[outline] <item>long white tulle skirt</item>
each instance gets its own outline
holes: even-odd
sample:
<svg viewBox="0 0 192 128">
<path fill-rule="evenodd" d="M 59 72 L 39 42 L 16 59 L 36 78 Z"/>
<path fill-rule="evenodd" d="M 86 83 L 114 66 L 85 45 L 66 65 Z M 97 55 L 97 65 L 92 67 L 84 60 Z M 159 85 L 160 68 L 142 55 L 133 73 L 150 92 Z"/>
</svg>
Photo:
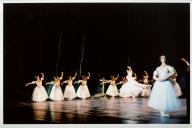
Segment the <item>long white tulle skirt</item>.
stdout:
<svg viewBox="0 0 192 128">
<path fill-rule="evenodd" d="M 159 82 L 161 81 L 157 81 L 155 82 L 150 95 L 148 103 L 149 107 L 151 107 L 160 111 L 170 112 L 171 111 L 175 110 L 179 107 L 179 103 L 174 90 L 173 87 L 172 83 L 171 81 L 167 81 Z"/>
<path fill-rule="evenodd" d="M 119 95 L 119 93 L 116 85 L 109 85 L 108 90 L 107 88 L 106 94 L 110 96 L 115 96 Z"/>
<path fill-rule="evenodd" d="M 32 94 L 32 101 L 38 101 L 36 102 L 40 101 L 38 102 L 45 101 L 48 97 L 47 93 L 44 87 L 45 86 L 36 86 L 34 89 L 33 93 Z"/>
<path fill-rule="evenodd" d="M 56 101 L 60 101 L 64 100 L 64 98 L 62 90 L 60 86 L 58 86 L 54 85 L 52 88 L 49 98 L 52 100 Z"/>
<path fill-rule="evenodd" d="M 140 94 L 143 89 L 141 86 L 141 84 L 133 80 L 129 80 L 128 82 L 123 85 L 120 89 L 120 96 L 123 97 L 129 97 L 133 96 L 136 97 Z"/>
<path fill-rule="evenodd" d="M 80 85 L 77 91 L 76 95 L 77 97 L 85 99 L 86 98 L 90 97 L 90 93 L 88 88 L 87 85 Z"/>
<path fill-rule="evenodd" d="M 75 89 L 73 85 L 67 85 L 65 88 L 64 94 L 64 98 L 73 99 L 76 97 Z"/>
<path fill-rule="evenodd" d="M 120 91 L 119 96 L 122 97 L 130 97 L 131 96 L 127 91 L 127 84 L 123 84 L 119 90 Z"/>
</svg>

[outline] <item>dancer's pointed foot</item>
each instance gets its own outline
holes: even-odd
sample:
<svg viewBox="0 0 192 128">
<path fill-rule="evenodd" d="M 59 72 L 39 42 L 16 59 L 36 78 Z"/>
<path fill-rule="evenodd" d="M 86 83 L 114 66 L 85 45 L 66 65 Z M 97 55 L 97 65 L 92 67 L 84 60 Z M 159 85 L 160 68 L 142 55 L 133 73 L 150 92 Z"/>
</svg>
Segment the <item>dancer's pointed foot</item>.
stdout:
<svg viewBox="0 0 192 128">
<path fill-rule="evenodd" d="M 161 114 L 161 117 L 170 117 L 170 115 L 163 113 L 165 114 Z"/>
<path fill-rule="evenodd" d="M 163 113 L 165 112 L 160 112 L 162 118 L 163 117 L 169 117 L 171 115 L 167 114 Z"/>
</svg>

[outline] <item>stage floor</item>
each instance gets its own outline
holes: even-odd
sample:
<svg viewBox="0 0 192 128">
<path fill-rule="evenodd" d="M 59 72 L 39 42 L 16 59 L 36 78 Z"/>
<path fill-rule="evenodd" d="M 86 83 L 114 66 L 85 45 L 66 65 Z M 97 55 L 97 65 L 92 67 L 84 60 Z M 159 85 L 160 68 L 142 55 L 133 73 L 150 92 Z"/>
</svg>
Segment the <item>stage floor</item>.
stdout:
<svg viewBox="0 0 192 128">
<path fill-rule="evenodd" d="M 64 124 L 182 124 L 180 123 L 186 124 L 190 123 L 188 118 L 187 120 L 186 107 L 186 99 L 181 98 L 179 101 L 181 104 L 181 108 L 176 111 L 169 113 L 172 115 L 169 117 L 160 117 L 159 112 L 147 106 L 148 98 L 137 98 L 137 101 L 133 103 L 131 102 L 131 98 L 117 98 L 113 99 L 103 98 L 92 99 L 82 100 L 77 99 L 70 101 L 59 101 L 61 102 L 48 101 L 40 103 L 36 102 L 6 102 L 4 105 L 4 123 L 7 124 L 53 124 L 57 123 Z"/>
</svg>

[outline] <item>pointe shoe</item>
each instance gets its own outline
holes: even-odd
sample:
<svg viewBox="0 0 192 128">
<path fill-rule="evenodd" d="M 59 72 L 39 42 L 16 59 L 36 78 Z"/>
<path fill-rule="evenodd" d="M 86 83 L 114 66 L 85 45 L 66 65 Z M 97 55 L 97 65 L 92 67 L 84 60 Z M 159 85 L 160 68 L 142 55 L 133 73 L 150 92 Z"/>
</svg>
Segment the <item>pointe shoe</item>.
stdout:
<svg viewBox="0 0 192 128">
<path fill-rule="evenodd" d="M 170 117 L 170 115 L 163 113 L 162 112 L 161 117 Z"/>
</svg>

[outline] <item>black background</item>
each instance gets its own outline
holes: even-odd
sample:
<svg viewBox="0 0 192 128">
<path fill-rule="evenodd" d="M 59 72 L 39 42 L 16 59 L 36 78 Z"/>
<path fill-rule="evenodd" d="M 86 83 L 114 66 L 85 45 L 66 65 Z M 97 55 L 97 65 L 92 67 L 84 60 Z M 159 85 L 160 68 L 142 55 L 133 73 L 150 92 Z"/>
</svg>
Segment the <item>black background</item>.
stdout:
<svg viewBox="0 0 192 128">
<path fill-rule="evenodd" d="M 190 12 L 188 3 L 139 3 L 88 3 L 45 3 L 43 4 L 4 4 L 4 18 L 3 16 L 4 28 L 3 32 L 4 36 L 4 97 L 5 101 L 10 100 L 20 100 L 26 98 L 26 89 L 24 84 L 33 80 L 36 72 L 45 72 L 45 81 L 50 81 L 57 69 L 59 72 L 64 71 L 64 80 L 69 75 L 79 71 L 83 38 L 85 38 L 84 43 L 85 47 L 84 58 L 82 65 L 82 74 L 86 74 L 88 71 L 91 72 L 91 78 L 88 84 L 91 94 L 97 93 L 98 79 L 104 76 L 109 79 L 112 74 L 121 76 L 125 75 L 126 64 L 131 66 L 140 79 L 144 70 L 148 71 L 151 78 L 154 70 L 160 64 L 159 60 L 159 56 L 164 53 L 167 57 L 167 63 L 175 67 L 178 73 L 178 81 L 179 81 L 183 71 L 184 66 L 180 60 L 183 57 L 189 60 L 190 48 Z M 61 35 L 59 64 L 58 69 L 56 65 L 59 52 L 59 43 Z"/>
</svg>

